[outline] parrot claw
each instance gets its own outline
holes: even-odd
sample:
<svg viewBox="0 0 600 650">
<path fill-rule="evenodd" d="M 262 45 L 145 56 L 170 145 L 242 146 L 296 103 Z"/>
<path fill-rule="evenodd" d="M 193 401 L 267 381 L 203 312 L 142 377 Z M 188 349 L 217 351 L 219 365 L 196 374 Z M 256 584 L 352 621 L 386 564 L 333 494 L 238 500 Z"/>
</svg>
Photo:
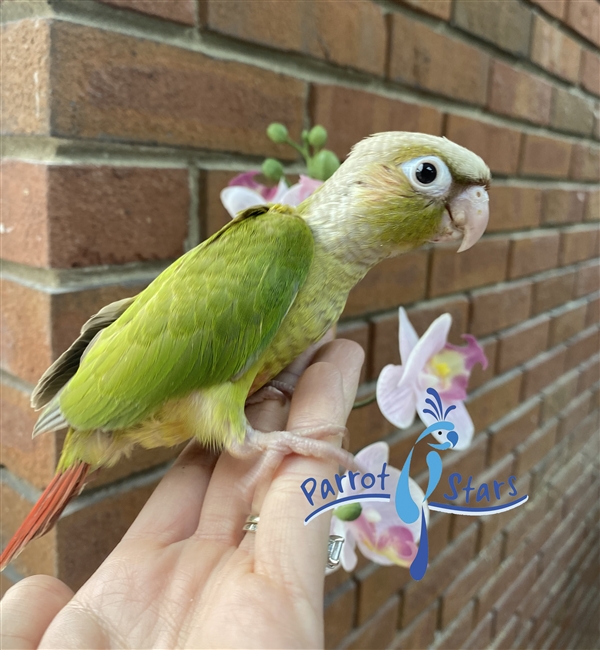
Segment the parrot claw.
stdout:
<svg viewBox="0 0 600 650">
<path fill-rule="evenodd" d="M 272 380 L 246 399 L 246 406 L 262 403 L 263 401 L 275 399 L 285 405 L 287 400 L 291 401 L 294 391 L 294 387 L 287 383 L 275 380 Z"/>
<path fill-rule="evenodd" d="M 353 456 L 350 452 L 326 442 L 323 438 L 347 433 L 346 427 L 335 425 L 325 425 L 300 429 L 293 431 L 278 431 L 266 433 L 254 430 L 249 424 L 245 442 L 235 444 L 227 450 L 235 457 L 242 458 L 258 454 L 262 455 L 259 461 L 238 485 L 245 499 L 250 501 L 257 485 L 261 481 L 270 479 L 272 475 L 286 455 L 293 453 L 304 456 L 332 460 L 348 469 L 359 469 Z"/>
</svg>

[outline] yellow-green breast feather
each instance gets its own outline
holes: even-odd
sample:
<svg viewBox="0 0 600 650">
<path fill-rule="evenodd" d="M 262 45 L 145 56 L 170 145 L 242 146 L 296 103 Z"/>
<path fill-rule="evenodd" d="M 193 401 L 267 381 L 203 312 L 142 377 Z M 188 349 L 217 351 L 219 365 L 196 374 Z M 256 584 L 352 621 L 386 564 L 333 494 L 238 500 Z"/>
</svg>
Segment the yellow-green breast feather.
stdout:
<svg viewBox="0 0 600 650">
<path fill-rule="evenodd" d="M 81 362 L 80 368 L 59 396 L 60 410 L 70 425 L 77 430 L 122 429 L 142 421 L 168 400 L 233 379 L 253 364 L 272 340 L 306 278 L 313 258 L 314 244 L 313 235 L 303 219 L 287 208 L 275 207 L 248 210 L 214 236 L 179 259 L 141 293 L 123 315 L 101 333 Z"/>
</svg>

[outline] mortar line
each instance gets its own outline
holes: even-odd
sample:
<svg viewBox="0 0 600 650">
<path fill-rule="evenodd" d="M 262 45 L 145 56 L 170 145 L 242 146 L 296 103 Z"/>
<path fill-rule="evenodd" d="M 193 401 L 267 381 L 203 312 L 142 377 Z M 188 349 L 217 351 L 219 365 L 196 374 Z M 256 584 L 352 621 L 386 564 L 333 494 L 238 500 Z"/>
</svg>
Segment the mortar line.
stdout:
<svg viewBox="0 0 600 650">
<path fill-rule="evenodd" d="M 67 22 L 103 29 L 127 35 L 157 41 L 226 61 L 233 61 L 292 76 L 310 83 L 323 83 L 346 86 L 360 90 L 372 92 L 410 103 L 424 104 L 442 110 L 450 110 L 464 116 L 479 119 L 488 115 L 482 107 L 473 105 L 468 107 L 460 100 L 439 97 L 435 92 L 400 86 L 381 77 L 374 78 L 365 72 L 336 66 L 305 55 L 274 50 L 265 46 L 246 43 L 212 32 L 203 32 L 197 42 L 194 38 L 172 37 L 161 33 L 162 39 L 134 27 L 135 22 L 154 21 L 144 16 L 134 18 L 128 17 L 127 24 L 116 20 L 113 12 L 125 13 L 115 8 L 88 4 L 81 0 L 76 4 L 63 0 L 56 8 L 56 17 Z M 492 118 L 500 124 L 513 128 L 519 124 L 521 130 L 527 127 L 531 132 L 556 135 L 590 143 L 597 142 L 592 138 L 585 138 L 557 131 L 516 118 L 494 114 Z M 425 23 L 431 18 L 405 8 L 393 5 L 395 13 L 407 13 Z M 476 40 L 479 49 L 492 49 L 496 57 L 512 58 L 502 50 L 495 51 L 489 43 Z M 553 77 L 540 68 L 536 73 L 538 77 L 546 77 L 559 85 L 572 88 L 569 84 Z M 523 60 L 511 61 L 510 65 L 523 67 Z M 461 33 L 462 39 L 467 41 L 473 37 Z M 597 100 L 596 96 L 590 94 L 590 99 Z M 451 29 L 444 22 L 443 29 Z M 278 58 L 272 57 L 275 51 Z M 171 24 L 167 31 L 172 31 Z M 93 9 L 90 15 L 89 6 Z"/>
</svg>

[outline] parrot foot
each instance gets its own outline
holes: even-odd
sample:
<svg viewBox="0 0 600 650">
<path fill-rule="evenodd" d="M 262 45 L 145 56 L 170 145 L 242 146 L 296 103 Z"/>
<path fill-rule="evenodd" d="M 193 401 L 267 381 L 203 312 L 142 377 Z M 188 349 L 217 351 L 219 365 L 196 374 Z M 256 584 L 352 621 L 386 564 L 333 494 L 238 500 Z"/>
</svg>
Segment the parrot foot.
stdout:
<svg viewBox="0 0 600 650">
<path fill-rule="evenodd" d="M 235 457 L 244 458 L 261 453 L 261 458 L 257 464 L 238 485 L 244 496 L 251 500 L 256 485 L 263 480 L 270 479 L 272 475 L 286 455 L 294 453 L 304 456 L 332 460 L 348 469 L 358 469 L 355 459 L 351 453 L 322 439 L 327 437 L 347 434 L 347 427 L 336 425 L 326 425 L 304 428 L 293 431 L 278 431 L 266 433 L 255 430 L 248 424 L 246 438 L 243 443 L 236 443 L 227 450 Z"/>
<path fill-rule="evenodd" d="M 279 400 L 284 406 L 287 400 L 291 401 L 294 391 L 294 387 L 284 382 L 274 380 L 269 382 L 255 393 L 248 397 L 246 401 L 246 406 L 261 403 L 266 400 Z"/>
</svg>

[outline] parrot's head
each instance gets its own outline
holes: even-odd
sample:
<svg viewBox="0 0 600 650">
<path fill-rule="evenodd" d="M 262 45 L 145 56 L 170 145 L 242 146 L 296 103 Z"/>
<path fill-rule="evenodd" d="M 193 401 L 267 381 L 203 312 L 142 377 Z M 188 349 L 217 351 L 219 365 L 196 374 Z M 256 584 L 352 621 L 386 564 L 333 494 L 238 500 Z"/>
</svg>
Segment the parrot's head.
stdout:
<svg viewBox="0 0 600 650">
<path fill-rule="evenodd" d="M 365 243 L 385 249 L 388 255 L 414 248 L 428 242 L 461 241 L 458 252 L 467 250 L 479 240 L 487 226 L 489 213 L 489 200 L 487 191 L 491 178 L 490 170 L 481 158 L 472 152 L 444 138 L 415 133 L 399 132 L 386 132 L 371 136 L 357 143 L 347 159 L 330 180 L 314 196 L 316 201 L 325 201 L 330 204 L 337 194 L 353 227 L 360 231 Z"/>
</svg>

